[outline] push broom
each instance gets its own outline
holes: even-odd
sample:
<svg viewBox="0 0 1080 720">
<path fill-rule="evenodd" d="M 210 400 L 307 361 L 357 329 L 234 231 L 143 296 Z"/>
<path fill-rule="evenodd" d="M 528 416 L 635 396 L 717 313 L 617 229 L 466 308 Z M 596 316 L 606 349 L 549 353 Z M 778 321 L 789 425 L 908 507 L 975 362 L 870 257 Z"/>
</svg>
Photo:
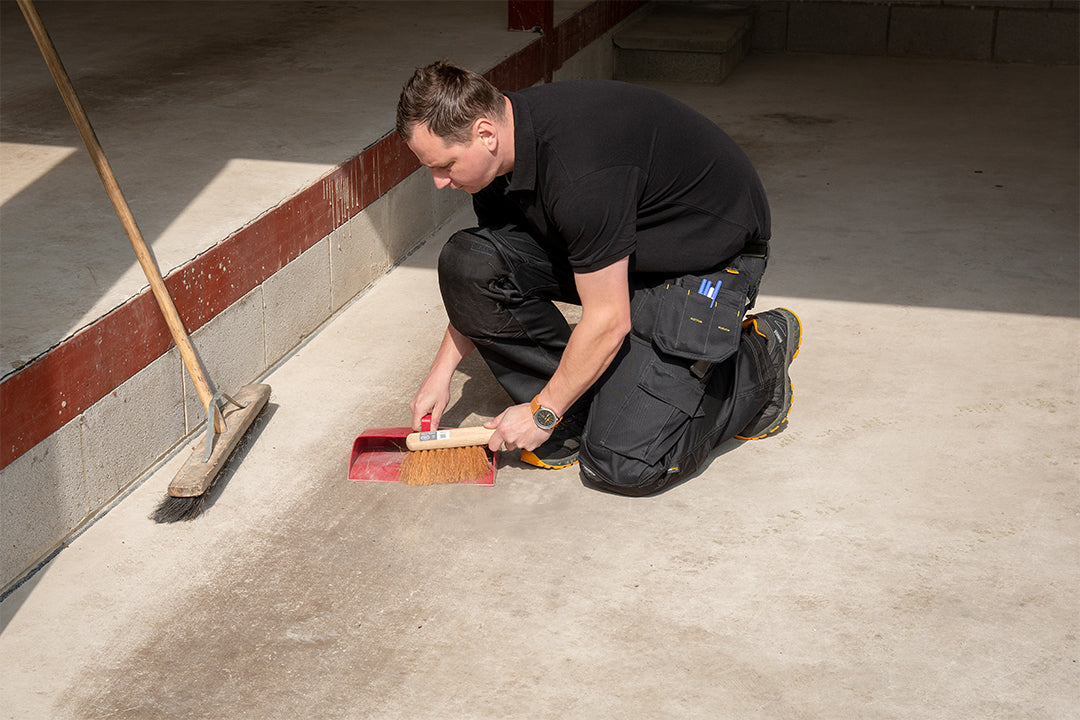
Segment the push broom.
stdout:
<svg viewBox="0 0 1080 720">
<path fill-rule="evenodd" d="M 17 0 L 69 112 L 102 180 L 109 197 L 129 238 L 207 415 L 205 436 L 169 486 L 167 495 L 150 517 L 158 523 L 192 519 L 202 513 L 208 492 L 225 462 L 268 401 L 271 389 L 269 385 L 257 384 L 243 386 L 231 397 L 215 391 L 190 340 L 154 259 L 144 240 L 58 54 L 31 0 Z"/>
</svg>

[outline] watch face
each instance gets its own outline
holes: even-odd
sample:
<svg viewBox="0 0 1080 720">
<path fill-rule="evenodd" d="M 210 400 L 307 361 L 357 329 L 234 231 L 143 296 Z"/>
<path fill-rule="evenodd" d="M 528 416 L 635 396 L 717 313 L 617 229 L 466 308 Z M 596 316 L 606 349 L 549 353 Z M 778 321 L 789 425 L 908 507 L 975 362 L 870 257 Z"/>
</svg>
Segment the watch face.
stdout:
<svg viewBox="0 0 1080 720">
<path fill-rule="evenodd" d="M 550 410 L 546 408 L 540 408 L 534 415 L 534 419 L 537 425 L 543 429 L 550 429 L 554 427 L 558 420 L 557 416 Z"/>
</svg>

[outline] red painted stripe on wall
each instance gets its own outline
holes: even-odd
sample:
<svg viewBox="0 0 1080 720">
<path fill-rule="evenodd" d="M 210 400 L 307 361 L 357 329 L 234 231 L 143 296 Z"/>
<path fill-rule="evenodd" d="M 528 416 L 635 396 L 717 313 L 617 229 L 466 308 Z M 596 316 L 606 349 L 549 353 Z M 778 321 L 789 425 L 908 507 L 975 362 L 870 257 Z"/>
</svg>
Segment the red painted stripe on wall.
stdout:
<svg viewBox="0 0 1080 720">
<path fill-rule="evenodd" d="M 418 169 L 418 161 L 396 134 L 390 133 L 303 191 L 270 210 L 167 277 L 166 284 L 189 334 L 195 331 Z M 152 295 L 146 290 L 0 382 L 0 470 L 73 419 L 167 351 L 173 342 Z M 485 76 L 503 90 L 518 90 L 541 81 L 566 60 L 642 5 L 640 0 L 611 0 L 592 4 L 490 70 Z"/>
<path fill-rule="evenodd" d="M 400 180 L 407 163 L 401 161 L 401 140 L 384 138 L 309 187 L 268 212 L 164 278 L 166 286 L 190 335 L 376 199 L 379 176 L 385 176 L 387 190 Z M 152 295 L 148 289 L 85 328 L 0 383 L 0 468 L 6 466 L 123 383 L 169 349 L 173 340 Z M 383 171 L 377 159 L 380 152 L 392 160 Z"/>
</svg>

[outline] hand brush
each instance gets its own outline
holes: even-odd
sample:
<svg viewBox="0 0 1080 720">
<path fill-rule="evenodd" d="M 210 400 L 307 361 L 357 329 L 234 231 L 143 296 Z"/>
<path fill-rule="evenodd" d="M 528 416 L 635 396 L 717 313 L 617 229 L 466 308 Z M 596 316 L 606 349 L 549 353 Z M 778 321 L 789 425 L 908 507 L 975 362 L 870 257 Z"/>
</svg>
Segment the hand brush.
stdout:
<svg viewBox="0 0 1080 720">
<path fill-rule="evenodd" d="M 425 485 L 470 482 L 483 477 L 491 471 L 491 463 L 486 446 L 495 430 L 479 426 L 462 428 L 436 430 L 412 433 L 406 439 L 407 453 L 401 465 L 399 479 L 407 485 Z"/>
</svg>

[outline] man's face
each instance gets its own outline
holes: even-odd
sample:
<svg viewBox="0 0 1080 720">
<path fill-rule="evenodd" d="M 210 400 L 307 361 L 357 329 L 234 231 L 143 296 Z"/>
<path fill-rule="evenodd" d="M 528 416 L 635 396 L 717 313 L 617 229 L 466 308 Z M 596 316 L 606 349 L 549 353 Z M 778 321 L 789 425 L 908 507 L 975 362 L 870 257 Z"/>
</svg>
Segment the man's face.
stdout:
<svg viewBox="0 0 1080 720">
<path fill-rule="evenodd" d="M 407 144 L 423 165 L 429 168 L 437 188 L 449 187 L 475 193 L 487 186 L 496 177 L 498 165 L 494 152 L 484 143 L 475 129 L 468 144 L 451 142 L 430 132 L 425 124 L 416 125 Z"/>
</svg>

